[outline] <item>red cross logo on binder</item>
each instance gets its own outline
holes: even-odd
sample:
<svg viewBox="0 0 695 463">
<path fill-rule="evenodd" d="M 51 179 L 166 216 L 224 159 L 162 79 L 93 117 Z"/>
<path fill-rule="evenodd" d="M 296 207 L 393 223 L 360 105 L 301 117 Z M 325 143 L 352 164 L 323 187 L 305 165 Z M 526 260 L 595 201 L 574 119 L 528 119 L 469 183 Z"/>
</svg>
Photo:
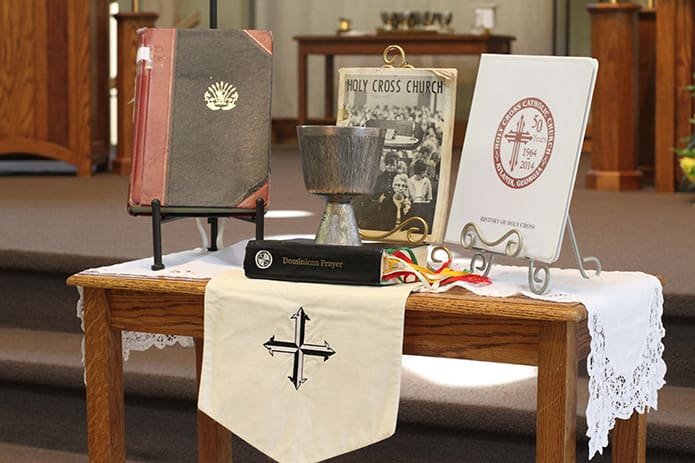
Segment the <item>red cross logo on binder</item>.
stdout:
<svg viewBox="0 0 695 463">
<path fill-rule="evenodd" d="M 554 119 L 549 107 L 540 98 L 528 97 L 516 102 L 505 112 L 499 124 L 495 135 L 493 147 L 493 160 L 495 170 L 500 180 L 510 188 L 519 189 L 527 187 L 534 183 L 546 169 L 553 150 L 556 130 Z"/>
<path fill-rule="evenodd" d="M 529 132 L 524 132 L 525 125 L 523 113 L 517 123 L 515 131 L 509 131 L 503 137 L 513 144 L 512 155 L 509 163 L 510 171 L 513 171 L 518 162 L 518 156 L 520 147 L 526 144 L 533 139 Z"/>
</svg>

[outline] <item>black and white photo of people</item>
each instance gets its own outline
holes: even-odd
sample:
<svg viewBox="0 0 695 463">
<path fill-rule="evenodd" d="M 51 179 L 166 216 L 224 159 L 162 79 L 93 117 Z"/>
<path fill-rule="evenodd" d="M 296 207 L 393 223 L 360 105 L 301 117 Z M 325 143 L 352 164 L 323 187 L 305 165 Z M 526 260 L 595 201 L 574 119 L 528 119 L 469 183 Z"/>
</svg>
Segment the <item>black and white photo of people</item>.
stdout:
<svg viewBox="0 0 695 463">
<path fill-rule="evenodd" d="M 390 231 L 411 217 L 420 217 L 428 224 L 428 232 L 432 230 L 439 181 L 440 165 L 440 151 L 442 144 L 442 127 L 444 119 L 440 111 L 431 109 L 429 104 L 417 106 L 390 106 L 386 104 L 372 107 L 347 107 L 347 126 L 369 126 L 382 127 L 386 129 L 385 143 L 374 193 L 355 200 L 354 209 L 360 229 Z M 421 231 L 421 224 L 412 224 Z"/>
</svg>

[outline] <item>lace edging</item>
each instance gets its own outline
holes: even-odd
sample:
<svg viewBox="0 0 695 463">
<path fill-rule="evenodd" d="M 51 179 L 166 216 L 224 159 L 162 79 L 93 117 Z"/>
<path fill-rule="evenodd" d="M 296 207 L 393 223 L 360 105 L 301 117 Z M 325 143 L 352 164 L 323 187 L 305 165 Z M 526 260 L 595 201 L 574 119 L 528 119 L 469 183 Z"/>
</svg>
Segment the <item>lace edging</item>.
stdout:
<svg viewBox="0 0 695 463">
<path fill-rule="evenodd" d="M 586 434 L 589 439 L 589 459 L 593 458 L 596 452 L 601 453 L 608 444 L 608 433 L 615 426 L 616 418 L 629 419 L 633 412 L 644 413 L 652 408 L 657 409 L 658 391 L 665 383 L 666 365 L 662 357 L 664 347 L 662 340 L 665 335 L 665 330 L 661 319 L 663 310 L 663 297 L 658 288 L 653 291 L 647 336 L 642 352 L 641 359 L 629 378 L 616 374 L 606 355 L 605 333 L 598 314 L 594 311 L 590 318 L 588 325 L 591 339 L 590 353 L 587 359 L 587 365 L 589 380 L 589 399 L 586 412 L 587 428 Z"/>
<path fill-rule="evenodd" d="M 193 337 L 184 336 L 170 335 L 129 331 L 122 331 L 122 344 L 123 360 L 128 361 L 131 351 L 146 351 L 152 347 L 156 347 L 160 349 L 178 344 L 184 347 L 190 347 L 194 345 Z"/>
<path fill-rule="evenodd" d="M 194 345 L 193 337 L 127 331 L 122 331 L 122 352 L 123 360 L 128 361 L 131 351 L 144 351 L 154 347 L 161 349 L 178 344 L 184 347 L 190 347 Z M 84 314 L 83 291 L 83 287 L 78 287 L 79 298 L 76 305 L 76 315 L 80 320 L 80 327 L 84 333 Z M 85 364 L 85 342 L 83 337 L 81 344 L 82 363 Z M 86 384 L 86 375 L 83 380 Z"/>
</svg>

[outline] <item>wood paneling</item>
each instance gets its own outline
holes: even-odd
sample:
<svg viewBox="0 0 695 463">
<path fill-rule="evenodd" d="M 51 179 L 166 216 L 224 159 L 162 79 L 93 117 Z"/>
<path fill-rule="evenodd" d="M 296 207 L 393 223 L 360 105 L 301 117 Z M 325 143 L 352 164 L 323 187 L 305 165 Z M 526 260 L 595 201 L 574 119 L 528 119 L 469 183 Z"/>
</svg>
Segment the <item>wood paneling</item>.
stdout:
<svg viewBox="0 0 695 463">
<path fill-rule="evenodd" d="M 689 136 L 693 129 L 689 122 L 695 108 L 693 100 L 685 87 L 693 82 L 695 43 L 695 35 L 693 28 L 695 13 L 695 2 L 688 0 L 659 0 L 657 4 L 656 25 L 656 91 L 655 112 L 657 116 L 655 123 L 655 189 L 660 192 L 674 192 L 676 184 L 681 175 L 673 149 L 683 146 L 682 138 Z"/>
<path fill-rule="evenodd" d="M 110 110 L 109 79 L 109 8 L 110 0 L 90 0 L 89 5 L 90 10 L 89 21 L 89 55 L 91 99 L 89 106 L 91 119 L 90 123 L 91 137 L 91 164 L 103 168 L 108 168 L 108 154 L 110 146 Z"/>
<path fill-rule="evenodd" d="M 68 108 L 68 93 L 67 89 L 68 75 L 68 64 L 65 55 L 67 48 L 67 5 L 63 2 L 55 2 L 47 12 L 47 20 L 46 29 L 52 31 L 51 40 L 46 42 L 47 57 L 51 78 L 47 79 L 45 87 L 47 93 L 45 101 L 50 101 L 54 106 L 56 114 L 62 111 L 58 108 Z M 48 127 L 49 134 L 46 140 L 57 144 L 65 144 L 68 138 L 68 117 L 60 117 L 52 120 Z M 36 47 L 41 50 L 45 47 Z"/>
<path fill-rule="evenodd" d="M 656 73 L 655 69 L 656 59 L 656 9 L 643 9 L 639 12 L 638 19 L 638 108 L 639 112 L 638 125 L 638 156 L 637 167 L 642 172 L 644 184 L 653 185 L 654 181 L 654 145 L 655 123 L 655 79 Z"/>
<path fill-rule="evenodd" d="M 641 173 L 637 168 L 638 117 L 637 94 L 637 13 L 641 6 L 633 3 L 602 4 L 590 4 L 587 8 L 591 16 L 591 41 L 592 55 L 599 60 L 599 66 L 592 107 L 592 157 L 591 170 L 587 173 L 586 184 L 588 188 L 606 191 L 638 190 L 641 185 Z"/>
<path fill-rule="evenodd" d="M 108 0 L 33 0 L 29 1 L 5 1 L 0 3 L 0 45 L 3 51 L 0 58 L 0 155 L 21 153 L 37 155 L 63 161 L 76 166 L 78 175 L 89 175 L 94 164 L 105 164 L 108 159 Z"/>
</svg>

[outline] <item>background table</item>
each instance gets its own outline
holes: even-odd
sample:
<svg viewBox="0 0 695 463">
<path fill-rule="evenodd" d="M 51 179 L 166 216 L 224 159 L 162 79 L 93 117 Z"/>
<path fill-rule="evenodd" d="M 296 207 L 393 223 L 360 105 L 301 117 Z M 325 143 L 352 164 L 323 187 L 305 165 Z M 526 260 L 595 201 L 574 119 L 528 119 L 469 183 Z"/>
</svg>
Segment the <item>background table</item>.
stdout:
<svg viewBox="0 0 695 463">
<path fill-rule="evenodd" d="M 403 352 L 409 354 L 457 358 L 538 366 L 536 461 L 546 463 L 574 462 L 576 450 L 576 390 L 578 361 L 586 357 L 590 348 L 586 308 L 578 303 L 556 303 L 520 297 L 501 298 L 477 296 L 458 287 L 443 293 L 414 293 L 409 296 L 406 306 Z M 121 331 L 127 330 L 196 337 L 197 378 L 199 382 L 202 356 L 204 296 L 207 279 L 187 280 L 164 278 L 140 278 L 79 273 L 70 277 L 67 284 L 83 287 L 87 415 L 90 462 L 125 462 L 125 441 L 123 371 Z M 629 420 L 617 420 L 613 433 L 612 458 L 614 462 L 644 462 L 646 458 L 646 415 L 634 413 Z M 198 411 L 199 462 L 223 463 L 231 460 L 230 432 L 202 413 Z"/>
<path fill-rule="evenodd" d="M 307 105 L 307 76 L 308 54 L 323 55 L 325 59 L 325 103 L 324 117 L 335 121 L 336 115 L 333 108 L 334 92 L 334 55 L 368 55 L 381 56 L 388 45 L 395 44 L 399 45 L 406 51 L 406 56 L 413 55 L 478 55 L 482 53 L 510 53 L 513 37 L 509 36 L 485 34 L 481 35 L 467 34 L 395 34 L 353 36 L 337 35 L 313 36 L 295 36 L 294 40 L 298 41 L 298 126 L 308 122 Z"/>
</svg>

